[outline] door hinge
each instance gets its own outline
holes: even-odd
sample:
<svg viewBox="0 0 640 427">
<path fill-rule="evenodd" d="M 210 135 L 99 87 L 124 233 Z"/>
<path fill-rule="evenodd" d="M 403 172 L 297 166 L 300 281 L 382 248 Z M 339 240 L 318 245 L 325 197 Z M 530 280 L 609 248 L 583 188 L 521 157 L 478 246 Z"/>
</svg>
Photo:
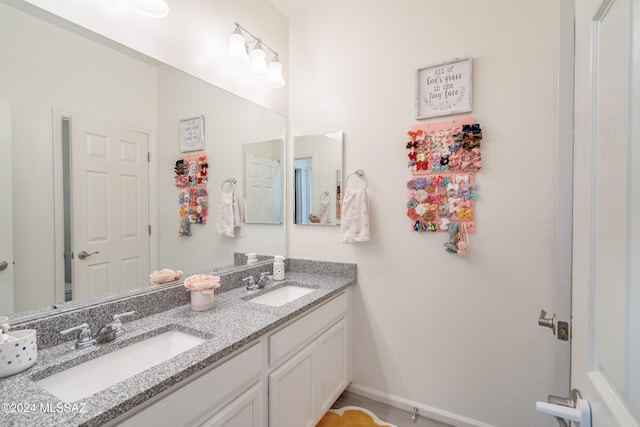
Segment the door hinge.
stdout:
<svg viewBox="0 0 640 427">
<path fill-rule="evenodd" d="M 148 225 L 148 234 L 150 235 L 152 234 L 151 229 L 151 225 Z"/>
<path fill-rule="evenodd" d="M 147 158 L 149 164 L 151 160 L 151 156 L 150 152 L 147 152 Z"/>
</svg>

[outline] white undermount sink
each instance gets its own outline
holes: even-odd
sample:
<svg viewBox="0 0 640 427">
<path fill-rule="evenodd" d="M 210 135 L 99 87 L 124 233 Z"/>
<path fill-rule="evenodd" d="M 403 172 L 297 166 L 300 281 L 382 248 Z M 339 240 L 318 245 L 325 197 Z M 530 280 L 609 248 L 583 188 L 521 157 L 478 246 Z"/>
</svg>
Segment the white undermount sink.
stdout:
<svg viewBox="0 0 640 427">
<path fill-rule="evenodd" d="M 105 389 L 156 365 L 164 362 L 179 354 L 196 346 L 206 340 L 196 336 L 176 330 L 170 330 L 98 357 L 42 379 L 35 382 L 40 386 L 57 397 L 64 402 L 73 402 Z"/>
<path fill-rule="evenodd" d="M 255 303 L 277 307 L 293 301 L 314 291 L 314 289 L 310 288 L 292 285 L 286 285 L 266 293 L 250 299 L 248 300 Z"/>
</svg>

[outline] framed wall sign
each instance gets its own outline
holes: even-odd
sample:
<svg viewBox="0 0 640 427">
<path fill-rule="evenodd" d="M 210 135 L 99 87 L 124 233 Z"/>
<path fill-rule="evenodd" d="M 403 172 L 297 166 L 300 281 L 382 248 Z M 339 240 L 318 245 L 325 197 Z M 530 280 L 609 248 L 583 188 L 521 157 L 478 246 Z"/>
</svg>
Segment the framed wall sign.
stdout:
<svg viewBox="0 0 640 427">
<path fill-rule="evenodd" d="M 472 111 L 472 57 L 466 57 L 427 66 L 417 70 L 416 102 L 416 119 L 423 119 L 431 117 L 470 112 Z"/>
<path fill-rule="evenodd" d="M 205 136 L 204 129 L 204 116 L 197 116 L 199 117 L 190 118 L 181 120 L 179 125 L 180 143 L 180 148 L 181 152 L 186 152 L 202 150 L 204 149 Z"/>
</svg>

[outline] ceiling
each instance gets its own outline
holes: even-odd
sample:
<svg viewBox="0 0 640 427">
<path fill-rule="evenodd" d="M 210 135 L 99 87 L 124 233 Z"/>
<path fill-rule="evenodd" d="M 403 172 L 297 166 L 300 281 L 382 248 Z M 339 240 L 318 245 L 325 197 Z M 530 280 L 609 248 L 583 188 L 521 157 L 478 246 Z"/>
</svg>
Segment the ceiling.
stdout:
<svg viewBox="0 0 640 427">
<path fill-rule="evenodd" d="M 327 0 L 270 0 L 272 4 L 278 8 L 281 12 L 288 16 L 292 16 L 297 14 L 312 9 L 318 5 Z"/>
</svg>

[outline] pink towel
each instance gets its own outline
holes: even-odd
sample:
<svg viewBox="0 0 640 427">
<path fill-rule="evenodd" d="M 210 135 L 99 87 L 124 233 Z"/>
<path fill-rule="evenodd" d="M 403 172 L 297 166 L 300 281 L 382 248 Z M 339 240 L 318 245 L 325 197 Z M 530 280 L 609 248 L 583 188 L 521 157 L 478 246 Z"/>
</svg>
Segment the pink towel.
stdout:
<svg viewBox="0 0 640 427">
<path fill-rule="evenodd" d="M 366 188 L 346 188 L 342 205 L 341 228 L 341 243 L 348 243 L 365 242 L 370 240 L 370 233 L 367 195 Z"/>
</svg>

